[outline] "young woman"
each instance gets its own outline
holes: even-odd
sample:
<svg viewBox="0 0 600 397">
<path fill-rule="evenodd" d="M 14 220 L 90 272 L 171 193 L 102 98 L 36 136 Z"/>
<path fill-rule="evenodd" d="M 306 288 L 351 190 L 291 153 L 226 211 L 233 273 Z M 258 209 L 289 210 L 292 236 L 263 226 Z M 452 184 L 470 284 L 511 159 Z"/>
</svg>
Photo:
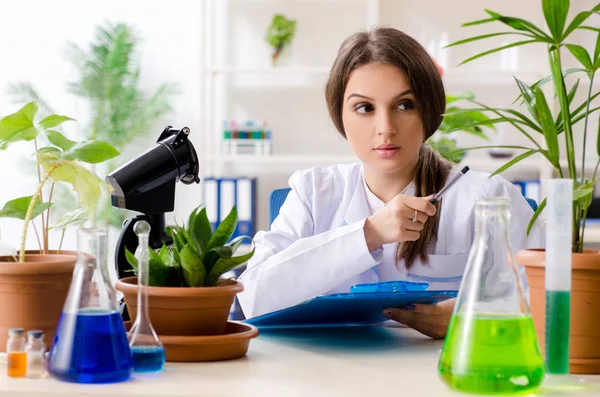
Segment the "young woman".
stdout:
<svg viewBox="0 0 600 397">
<path fill-rule="evenodd" d="M 511 238 L 514 251 L 527 247 L 543 247 L 543 235 L 538 224 L 527 237 L 526 230 L 533 211 L 516 186 L 501 177 L 470 170 L 435 206 L 427 199 L 440 190 L 456 171 L 424 143 L 439 127 L 445 108 L 445 92 L 438 69 L 422 46 L 406 34 L 392 28 L 380 28 L 352 35 L 343 42 L 330 72 L 325 94 L 331 118 L 338 131 L 348 142 L 361 163 L 319 167 L 296 172 L 289 180 L 291 190 L 270 231 L 260 231 L 255 237 L 256 251 L 240 279 L 246 290 L 239 295 L 240 304 L 247 318 L 287 308 L 320 295 L 347 292 L 355 284 L 396 280 L 427 281 L 432 289 L 458 289 L 472 242 L 475 200 L 481 196 L 509 196 L 511 204 Z M 412 310 L 389 308 L 384 315 L 434 338 L 444 338 L 455 300 L 448 300 L 436 305 L 418 305 Z"/>
</svg>

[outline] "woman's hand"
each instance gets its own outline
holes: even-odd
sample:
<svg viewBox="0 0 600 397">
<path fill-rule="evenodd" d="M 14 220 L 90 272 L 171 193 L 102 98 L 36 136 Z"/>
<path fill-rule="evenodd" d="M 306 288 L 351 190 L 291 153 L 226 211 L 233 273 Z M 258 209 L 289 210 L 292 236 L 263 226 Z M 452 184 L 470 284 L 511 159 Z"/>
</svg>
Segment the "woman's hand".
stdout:
<svg viewBox="0 0 600 397">
<path fill-rule="evenodd" d="M 393 199 L 377 211 L 365 221 L 364 230 L 367 245 L 370 252 L 385 244 L 395 242 L 414 241 L 420 238 L 420 233 L 429 217 L 435 215 L 436 211 L 436 207 L 428 201 L 432 197 L 417 197 L 404 195 L 400 194 Z M 415 214 L 416 210 L 416 221 L 412 221 Z"/>
<path fill-rule="evenodd" d="M 420 332 L 434 339 L 443 339 L 446 334 L 456 300 L 457 299 L 453 298 L 434 304 L 420 304 L 414 305 L 414 309 L 410 310 L 406 309 L 394 308 L 386 309 L 383 314 L 386 317 L 403 324 Z"/>
</svg>

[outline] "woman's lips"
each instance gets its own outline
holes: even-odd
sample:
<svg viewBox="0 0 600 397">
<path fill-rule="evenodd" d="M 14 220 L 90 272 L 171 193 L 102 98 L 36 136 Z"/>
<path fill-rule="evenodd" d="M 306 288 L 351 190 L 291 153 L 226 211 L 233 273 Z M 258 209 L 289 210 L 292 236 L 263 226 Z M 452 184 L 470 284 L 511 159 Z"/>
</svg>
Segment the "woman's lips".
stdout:
<svg viewBox="0 0 600 397">
<path fill-rule="evenodd" d="M 379 157 L 382 158 L 391 158 L 395 156 L 398 152 L 400 148 L 396 146 L 388 145 L 382 145 L 374 149 Z"/>
</svg>

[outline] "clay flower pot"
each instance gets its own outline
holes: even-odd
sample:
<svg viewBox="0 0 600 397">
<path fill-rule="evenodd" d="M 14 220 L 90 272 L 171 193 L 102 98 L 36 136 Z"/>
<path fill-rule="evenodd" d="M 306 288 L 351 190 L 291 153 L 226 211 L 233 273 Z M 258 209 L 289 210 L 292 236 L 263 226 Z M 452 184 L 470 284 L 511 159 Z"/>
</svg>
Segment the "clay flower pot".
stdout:
<svg viewBox="0 0 600 397">
<path fill-rule="evenodd" d="M 12 256 L 0 256 L 0 320 L 0 351 L 5 352 L 9 328 L 18 327 L 28 330 L 35 329 L 43 330 L 45 334 L 44 339 L 47 347 L 51 346 L 58 321 L 69 290 L 76 259 L 75 255 L 46 255 L 26 254 L 26 263 L 15 263 Z"/>
<path fill-rule="evenodd" d="M 569 367 L 571 373 L 586 374 L 600 374 L 600 255 L 598 250 L 585 250 L 582 254 L 576 253 L 572 254 L 572 286 L 570 308 L 570 336 Z M 521 250 L 516 256 L 518 264 L 525 266 L 530 288 L 530 299 L 532 316 L 541 349 L 545 351 L 545 314 L 546 302 L 545 279 L 545 251 L 540 249 Z"/>
<path fill-rule="evenodd" d="M 215 287 L 148 287 L 148 302 L 149 314 L 154 328 L 158 335 L 185 336 L 217 335 L 224 334 L 235 295 L 243 290 L 242 284 L 233 280 L 228 280 Z M 137 311 L 137 276 L 123 278 L 117 281 L 115 288 L 123 293 L 130 317 L 132 322 L 135 322 Z"/>
</svg>

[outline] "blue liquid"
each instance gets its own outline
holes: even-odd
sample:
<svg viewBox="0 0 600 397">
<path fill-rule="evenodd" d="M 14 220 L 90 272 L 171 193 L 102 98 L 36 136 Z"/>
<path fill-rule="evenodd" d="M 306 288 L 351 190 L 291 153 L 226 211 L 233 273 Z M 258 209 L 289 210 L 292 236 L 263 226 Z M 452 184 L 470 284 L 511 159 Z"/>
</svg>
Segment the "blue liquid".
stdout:
<svg viewBox="0 0 600 397">
<path fill-rule="evenodd" d="M 133 359 L 121 317 L 118 312 L 88 311 L 81 311 L 77 314 L 62 313 L 60 318 L 48 361 L 48 370 L 51 375 L 63 381 L 82 383 L 105 383 L 125 381 L 129 378 L 133 369 Z"/>
<path fill-rule="evenodd" d="M 140 373 L 158 372 L 161 371 L 165 362 L 165 355 L 164 348 L 156 346 L 135 346 L 131 348 L 134 361 L 134 371 Z"/>
</svg>

